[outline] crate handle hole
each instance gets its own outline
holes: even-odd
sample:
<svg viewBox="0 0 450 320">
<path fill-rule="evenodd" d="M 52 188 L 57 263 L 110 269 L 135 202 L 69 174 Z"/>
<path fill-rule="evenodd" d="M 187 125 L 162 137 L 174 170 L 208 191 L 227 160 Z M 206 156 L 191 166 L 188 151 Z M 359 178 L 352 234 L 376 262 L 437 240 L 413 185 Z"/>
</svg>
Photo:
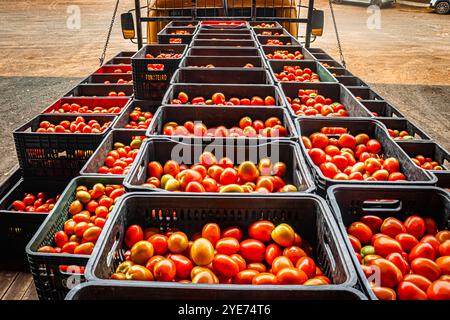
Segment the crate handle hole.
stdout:
<svg viewBox="0 0 450 320">
<path fill-rule="evenodd" d="M 119 246 L 121 238 L 122 238 L 120 229 L 116 234 L 115 239 L 113 245 L 112 244 L 111 249 L 108 254 L 106 263 L 108 268 L 111 268 L 114 258 L 116 255 L 118 246 Z"/>
<path fill-rule="evenodd" d="M 390 212 L 397 213 L 401 211 L 402 209 L 402 203 L 400 200 L 388 199 L 371 199 L 369 200 L 365 200 L 362 204 L 362 211 L 366 213 L 381 212 Z"/>
</svg>

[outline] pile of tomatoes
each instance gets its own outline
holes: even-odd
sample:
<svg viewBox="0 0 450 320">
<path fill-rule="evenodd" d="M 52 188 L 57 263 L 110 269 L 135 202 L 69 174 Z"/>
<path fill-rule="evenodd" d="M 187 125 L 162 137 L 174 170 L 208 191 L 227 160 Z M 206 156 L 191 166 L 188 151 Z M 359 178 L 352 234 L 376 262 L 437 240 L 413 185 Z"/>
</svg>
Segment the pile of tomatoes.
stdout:
<svg viewBox="0 0 450 320">
<path fill-rule="evenodd" d="M 113 72 L 114 73 L 124 73 L 131 74 L 132 72 L 131 70 L 124 72 L 124 70 L 120 68 L 116 68 L 118 69 L 114 69 Z"/>
<path fill-rule="evenodd" d="M 164 69 L 164 64 L 148 64 L 147 67 L 148 70 L 163 71 Z"/>
<path fill-rule="evenodd" d="M 309 68 L 300 69 L 300 66 L 283 66 L 283 71 L 279 73 L 275 73 L 275 76 L 278 81 L 287 82 L 287 81 L 298 82 L 320 82 L 320 78 L 318 74 L 314 72 Z"/>
<path fill-rule="evenodd" d="M 60 195 L 52 196 L 45 192 L 40 192 L 36 194 L 30 193 L 25 193 L 23 198 L 20 200 L 16 200 L 12 202 L 11 209 L 12 211 L 25 212 L 50 212 L 53 210 L 55 203 L 59 200 Z"/>
<path fill-rule="evenodd" d="M 126 93 L 122 91 L 117 92 L 115 91 L 110 91 L 108 94 L 109 97 L 111 97 L 120 96 L 118 97 L 126 96 Z"/>
<path fill-rule="evenodd" d="M 387 129 L 390 136 L 391 137 L 395 140 L 414 140 L 414 136 L 407 132 L 408 131 L 402 130 L 402 131 L 390 129 L 389 128 Z"/>
<path fill-rule="evenodd" d="M 276 104 L 275 98 L 271 96 L 266 96 L 264 99 L 258 96 L 254 96 L 250 99 L 246 98 L 241 98 L 233 97 L 228 100 L 223 93 L 218 92 L 213 94 L 210 99 L 206 99 L 203 97 L 195 97 L 190 100 L 188 94 L 184 92 L 179 92 L 177 99 L 173 99 L 170 103 L 175 105 L 180 104 L 206 105 L 220 105 L 231 106 L 235 105 L 256 106 L 275 106 Z"/>
<path fill-rule="evenodd" d="M 146 129 L 148 128 L 153 117 L 153 114 L 150 112 L 143 112 L 141 108 L 139 107 L 135 107 L 129 116 L 129 123 L 124 126 L 124 128 L 129 129 Z"/>
<path fill-rule="evenodd" d="M 174 44 L 180 44 L 182 43 L 182 39 L 180 38 L 170 38 L 169 41 L 169 43 Z"/>
<path fill-rule="evenodd" d="M 275 226 L 271 221 L 261 220 L 251 224 L 245 238 L 241 228 L 234 226 L 222 229 L 215 223 L 209 223 L 204 226 L 201 232 L 193 235 L 190 240 L 185 233 L 175 230 L 170 230 L 164 233 L 154 227 L 143 230 L 139 225 L 132 225 L 127 230 L 124 241 L 126 246 L 129 250 L 125 252 L 125 261 L 120 264 L 111 278 L 118 280 L 131 280 L 173 282 L 203 284 L 242 284 L 265 285 L 326 285 L 331 283 L 330 279 L 323 274 L 321 270 L 310 256 L 312 252 L 311 246 L 297 234 L 291 226 L 285 223 Z"/>
<path fill-rule="evenodd" d="M 99 168 L 97 173 L 103 174 L 126 175 L 129 171 L 134 161 L 143 142 L 147 138 L 144 136 L 134 136 L 128 146 L 120 142 L 114 143 L 114 149 L 110 151 L 104 161 L 104 165 Z"/>
<path fill-rule="evenodd" d="M 156 56 L 155 56 L 151 54 L 146 54 L 145 57 L 147 59 L 179 59 L 183 56 L 182 55 L 181 53 L 161 53 Z"/>
<path fill-rule="evenodd" d="M 192 33 L 187 30 L 175 30 L 177 31 L 173 31 L 169 34 L 174 35 L 189 35 Z"/>
<path fill-rule="evenodd" d="M 123 108 L 123 107 L 118 106 L 108 107 L 104 107 L 92 105 L 90 106 L 84 105 L 82 106 L 76 103 L 64 103 L 57 109 L 53 110 L 53 113 L 70 113 L 87 114 L 91 113 L 112 114 L 117 114 L 121 112 Z"/>
<path fill-rule="evenodd" d="M 423 169 L 428 170 L 444 170 L 443 166 L 438 163 L 439 162 L 432 160 L 434 159 L 427 157 L 422 156 L 424 155 L 418 155 L 410 159 L 416 164 L 416 165 Z"/>
<path fill-rule="evenodd" d="M 357 222 L 352 223 L 347 230 L 349 239 L 364 272 L 368 279 L 373 282 L 372 290 L 379 299 L 388 300 L 424 300 L 429 299 L 450 300 L 450 230 L 439 231 L 435 220 L 429 217 L 423 217 L 416 215 L 412 215 L 402 222 L 394 217 L 389 217 L 384 220 L 377 216 L 369 215 L 363 217 Z"/>
<path fill-rule="evenodd" d="M 275 46 L 282 45 L 280 46 L 287 45 L 291 45 L 291 43 L 289 42 L 284 43 L 284 42 L 278 39 L 268 39 L 266 43 L 264 44 L 267 45 L 277 45 Z"/>
<path fill-rule="evenodd" d="M 207 64 L 209 65 L 195 66 L 188 66 L 191 68 L 214 68 L 216 67 L 212 64 Z M 254 68 L 254 65 L 250 63 L 248 63 L 246 64 L 241 68 Z"/>
<path fill-rule="evenodd" d="M 300 51 L 296 51 L 293 53 L 289 53 L 289 51 L 285 50 L 276 50 L 272 53 L 265 54 L 267 59 L 282 60 L 303 60 L 304 58 Z"/>
<path fill-rule="evenodd" d="M 118 198 L 124 194 L 124 190 L 123 186 L 117 185 L 104 185 L 98 182 L 90 190 L 85 186 L 79 186 L 76 188 L 75 199 L 70 205 L 67 213 L 70 217 L 64 224 L 64 228 L 53 235 L 53 245 L 41 246 L 37 252 L 50 253 L 60 253 L 90 255 L 92 252 L 95 244 L 98 239 L 112 209 Z"/>
<path fill-rule="evenodd" d="M 53 124 L 48 121 L 41 121 L 38 128 L 35 132 L 44 133 L 82 133 L 87 134 L 104 132 L 110 126 L 111 122 L 109 120 L 102 125 L 101 126 L 97 120 L 89 120 L 86 124 L 86 120 L 81 116 L 77 116 L 75 121 L 64 120 L 57 124 Z"/>
<path fill-rule="evenodd" d="M 405 175 L 400 172 L 400 165 L 398 159 L 392 157 L 384 159 L 382 155 L 382 147 L 378 140 L 372 139 L 365 133 L 361 133 L 355 136 L 348 133 L 346 128 L 332 127 L 323 127 L 320 132 L 314 133 L 308 137 L 303 136 L 302 141 L 313 163 L 318 166 L 325 177 L 335 180 L 354 180 L 377 181 L 402 181 L 407 180 Z M 327 136 L 329 135 L 339 136 L 337 138 Z"/>
<path fill-rule="evenodd" d="M 247 116 L 240 119 L 238 126 L 235 126 L 229 129 L 223 126 L 213 127 L 209 128 L 201 122 L 195 121 L 187 121 L 182 125 L 180 125 L 175 122 L 170 122 L 164 125 L 163 130 L 163 135 L 174 136 L 195 136 L 199 137 L 203 136 L 208 137 L 249 137 L 253 138 L 268 137 L 286 137 L 288 134 L 287 130 L 282 124 L 281 120 L 276 117 L 269 118 L 264 121 L 258 120 L 253 120 Z"/>
<path fill-rule="evenodd" d="M 267 31 L 263 31 L 259 34 L 265 36 L 279 36 L 282 35 L 278 32 Z"/>
<path fill-rule="evenodd" d="M 158 161 L 152 161 L 148 163 L 147 174 L 148 179 L 144 185 L 153 188 L 160 188 L 169 191 L 200 192 L 236 192 L 240 193 L 247 192 L 269 193 L 276 192 L 296 192 L 297 188 L 293 185 L 285 183 L 283 179 L 287 171 L 286 164 L 279 162 L 273 164 L 269 158 L 263 158 L 257 165 L 250 161 L 244 161 L 237 168 L 229 158 L 223 158 L 218 161 L 214 155 L 210 152 L 204 152 L 200 155 L 198 163 L 189 167 L 184 164 L 179 164 L 173 160 L 169 160 L 162 166 Z"/>
<path fill-rule="evenodd" d="M 308 89 L 299 89 L 298 93 L 298 97 L 294 98 L 287 97 L 288 102 L 291 108 L 297 116 L 316 116 L 339 117 L 348 117 L 349 115 L 344 105 L 339 102 L 335 102 L 331 99 L 319 94 L 318 90 Z"/>
</svg>

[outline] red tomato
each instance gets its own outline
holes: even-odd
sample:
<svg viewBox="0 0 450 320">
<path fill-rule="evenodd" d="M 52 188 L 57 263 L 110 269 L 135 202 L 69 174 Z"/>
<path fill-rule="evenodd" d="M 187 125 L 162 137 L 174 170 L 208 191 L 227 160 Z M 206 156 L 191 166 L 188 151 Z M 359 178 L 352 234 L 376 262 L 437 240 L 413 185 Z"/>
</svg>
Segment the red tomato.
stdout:
<svg viewBox="0 0 450 320">
<path fill-rule="evenodd" d="M 142 228 L 138 225 L 133 225 L 128 228 L 126 232 L 124 241 L 126 245 L 128 248 L 132 248 L 134 244 L 138 242 L 143 240 L 143 232 Z"/>
<path fill-rule="evenodd" d="M 316 274 L 316 266 L 315 261 L 308 257 L 302 257 L 297 261 L 296 266 L 296 268 L 303 271 L 309 279 L 314 277 Z"/>
<path fill-rule="evenodd" d="M 425 229 L 426 229 L 425 233 L 428 234 L 434 235 L 438 232 L 438 228 L 436 223 L 434 219 L 429 217 L 427 217 L 423 220 L 425 220 Z"/>
<path fill-rule="evenodd" d="M 237 254 L 232 254 L 231 257 L 234 261 L 238 264 L 240 272 L 241 271 L 247 269 L 247 264 L 243 257 L 241 255 Z"/>
<path fill-rule="evenodd" d="M 361 243 L 362 244 L 366 244 L 370 243 L 373 235 L 372 230 L 365 224 L 361 222 L 353 222 L 348 228 L 348 234 L 349 234 L 357 238 Z"/>
<path fill-rule="evenodd" d="M 397 292 L 399 300 L 427 300 L 427 294 L 416 285 L 413 282 L 401 281 L 397 288 Z"/>
<path fill-rule="evenodd" d="M 413 283 L 421 289 L 422 291 L 427 292 L 428 289 L 432 282 L 426 278 L 420 275 L 416 274 L 408 274 L 404 277 L 403 281 L 405 281 Z"/>
<path fill-rule="evenodd" d="M 382 258 L 370 261 L 370 266 L 374 266 L 377 267 L 380 273 L 380 280 L 383 287 L 395 288 L 396 285 L 402 280 L 403 276 L 401 270 L 397 268 L 397 266 L 391 262 Z"/>
<path fill-rule="evenodd" d="M 291 261 L 293 265 L 296 265 L 298 260 L 303 257 L 306 257 L 307 255 L 304 250 L 297 246 L 289 246 L 291 247 L 286 247 L 283 251 L 283 255 L 287 257 Z"/>
<path fill-rule="evenodd" d="M 395 252 L 393 253 L 391 253 L 385 258 L 394 264 L 399 268 L 403 275 L 409 273 L 410 269 L 408 262 L 404 259 L 401 253 Z"/>
<path fill-rule="evenodd" d="M 432 245 L 428 243 L 420 242 L 422 243 L 419 243 L 413 248 L 409 254 L 409 260 L 412 261 L 417 258 L 425 258 L 433 260 L 435 259 L 435 251 Z"/>
<path fill-rule="evenodd" d="M 352 246 L 353 250 L 354 248 L 355 253 L 359 253 L 360 252 L 362 247 L 360 241 L 355 237 L 351 235 L 348 235 L 348 237 Z"/>
<path fill-rule="evenodd" d="M 259 274 L 259 272 L 255 270 L 247 269 L 248 270 L 243 270 L 241 271 L 235 276 L 234 281 L 235 284 L 252 284 L 252 281 L 255 276 Z"/>
<path fill-rule="evenodd" d="M 402 222 L 396 218 L 390 217 L 384 220 L 382 225 L 380 229 L 381 233 L 385 234 L 391 237 L 391 238 L 395 238 L 396 235 L 400 233 L 406 233 L 406 229 Z"/>
<path fill-rule="evenodd" d="M 271 244 L 266 247 L 265 256 L 265 262 L 266 260 L 267 264 L 272 265 L 274 259 L 277 257 L 282 255 L 282 252 L 281 247 L 276 244 Z"/>
<path fill-rule="evenodd" d="M 240 248 L 239 252 L 242 257 L 246 260 L 252 262 L 259 262 L 264 260 L 265 256 L 265 246 L 261 241 L 253 239 L 249 239 L 242 241 L 240 244 Z"/>
<path fill-rule="evenodd" d="M 429 299 L 434 300 L 450 300 L 450 281 L 445 281 L 440 280 L 433 282 L 430 286 L 427 291 L 427 295 Z"/>
<path fill-rule="evenodd" d="M 169 282 L 174 280 L 176 275 L 176 266 L 174 262 L 170 259 L 163 259 L 163 260 L 156 262 L 156 263 L 153 268 L 153 274 L 156 280 L 158 281 L 162 281 Z"/>
<path fill-rule="evenodd" d="M 412 235 L 408 233 L 399 233 L 401 234 L 397 234 L 395 238 L 400 244 L 403 250 L 404 251 L 408 253 L 419 243 L 417 239 Z"/>
<path fill-rule="evenodd" d="M 440 244 L 439 240 L 434 236 L 432 235 L 426 235 L 419 241 L 422 243 L 426 243 L 430 244 L 433 248 L 436 256 L 439 256 L 440 254 L 439 250 Z"/>
<path fill-rule="evenodd" d="M 275 227 L 275 226 L 272 222 L 265 220 L 261 220 L 263 221 L 258 221 L 251 224 L 248 230 L 249 237 L 258 240 L 262 242 L 267 242 L 272 240 L 271 235 L 271 233 Z"/>
<path fill-rule="evenodd" d="M 339 170 L 335 164 L 331 162 L 325 162 L 320 165 L 320 169 L 324 176 L 328 178 L 333 179 L 339 172 Z"/>
<path fill-rule="evenodd" d="M 292 267 L 294 266 L 290 260 L 286 257 L 284 256 L 280 256 L 275 258 L 271 266 L 272 268 L 272 273 L 276 274 L 283 269 L 288 267 Z"/>
<path fill-rule="evenodd" d="M 371 288 L 376 297 L 380 300 L 396 300 L 397 294 L 396 296 L 396 292 L 393 289 L 384 287 L 373 287 Z"/>
<path fill-rule="evenodd" d="M 434 281 L 439 278 L 439 277 L 441 273 L 439 266 L 432 260 L 425 258 L 417 258 L 411 262 L 411 269 L 413 273 L 421 275 L 425 277 L 431 281 Z"/>
<path fill-rule="evenodd" d="M 239 251 L 240 247 L 239 242 L 237 239 L 230 237 L 220 238 L 215 246 L 217 253 L 221 254 L 230 255 L 235 254 Z"/>
<path fill-rule="evenodd" d="M 424 219 L 419 216 L 415 215 L 414 215 L 407 218 L 404 223 L 407 233 L 411 234 L 419 240 L 422 238 L 425 233 L 425 223 Z"/>
<path fill-rule="evenodd" d="M 440 257 L 435 261 L 436 263 L 439 267 L 442 274 L 446 275 L 450 275 L 450 256 L 443 256 L 441 257 Z"/>
<path fill-rule="evenodd" d="M 253 285 L 273 285 L 279 283 L 277 282 L 277 278 L 274 274 L 270 273 L 267 273 L 263 272 L 265 273 L 260 273 L 253 277 L 252 282 Z"/>
<path fill-rule="evenodd" d="M 217 254 L 214 258 L 212 262 L 213 270 L 217 272 L 220 276 L 227 277 L 232 277 L 236 276 L 239 272 L 239 265 L 232 258 L 227 255 L 221 254 Z"/>
<path fill-rule="evenodd" d="M 277 282 L 280 284 L 293 284 L 291 285 L 297 284 L 297 285 L 305 283 L 308 279 L 307 275 L 301 270 L 298 269 L 293 267 L 288 267 L 279 271 L 276 275 Z"/>
<path fill-rule="evenodd" d="M 221 233 L 220 232 L 220 228 L 218 224 L 214 223 L 209 223 L 205 225 L 202 230 L 202 237 L 207 239 L 211 242 L 213 246 L 217 246 L 216 245 L 220 238 Z"/>
<path fill-rule="evenodd" d="M 372 215 L 364 215 L 359 221 L 365 224 L 371 229 L 373 234 L 380 232 L 381 224 L 382 226 L 383 221 L 380 217 Z"/>
<path fill-rule="evenodd" d="M 390 254 L 395 252 L 398 253 L 402 253 L 403 251 L 401 245 L 395 240 L 391 238 L 387 237 L 378 237 L 374 242 L 375 253 L 383 257 L 385 257 Z"/>
<path fill-rule="evenodd" d="M 59 231 L 55 233 L 54 237 L 54 241 L 57 247 L 62 248 L 69 240 L 68 235 L 63 231 Z"/>
<path fill-rule="evenodd" d="M 162 176 L 164 171 L 163 168 L 159 162 L 153 161 L 148 164 L 148 176 L 151 177 L 155 177 L 159 179 L 161 179 Z"/>
<path fill-rule="evenodd" d="M 441 256 L 450 256 L 450 240 L 445 240 L 447 241 L 442 242 L 439 247 L 439 252 Z"/>
<path fill-rule="evenodd" d="M 380 152 L 382 148 L 380 143 L 376 140 L 374 139 L 370 139 L 366 144 L 366 146 L 369 152 L 372 153 L 378 153 Z"/>
<path fill-rule="evenodd" d="M 192 261 L 190 260 L 186 257 L 180 254 L 170 254 L 169 259 L 173 261 L 175 265 L 176 269 L 176 276 L 181 279 L 188 279 L 190 276 L 191 271 L 193 267 Z"/>
<path fill-rule="evenodd" d="M 240 228 L 238 227 L 233 226 L 227 228 L 222 231 L 221 238 L 230 237 L 237 239 L 239 241 L 241 241 L 243 234 Z"/>
<path fill-rule="evenodd" d="M 169 238 L 164 235 L 160 234 L 155 234 L 146 240 L 149 241 L 153 246 L 155 255 L 163 255 L 167 253 L 168 249 L 168 239 Z"/>
</svg>

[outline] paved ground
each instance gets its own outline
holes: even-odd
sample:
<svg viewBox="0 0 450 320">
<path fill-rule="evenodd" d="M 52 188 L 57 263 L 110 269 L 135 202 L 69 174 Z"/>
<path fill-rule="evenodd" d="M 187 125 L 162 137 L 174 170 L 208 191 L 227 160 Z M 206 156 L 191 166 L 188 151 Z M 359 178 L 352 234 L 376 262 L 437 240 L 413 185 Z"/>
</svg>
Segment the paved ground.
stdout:
<svg viewBox="0 0 450 320">
<path fill-rule="evenodd" d="M 2 57 L 0 64 L 0 134 L 3 142 L 0 148 L 3 159 L 0 163 L 0 174 L 5 175 L 16 163 L 11 130 L 33 116 L 72 87 L 83 77 L 94 71 L 97 67 L 115 1 L 111 0 L 96 1 L 90 0 L 63 0 L 47 1 L 39 0 L 29 1 L 0 1 L 0 29 L 2 33 L 0 40 L 0 50 Z M 380 29 L 369 29 L 366 24 L 370 15 L 365 7 L 346 5 L 336 5 L 335 10 L 348 69 L 371 84 L 382 95 L 428 132 L 435 139 L 450 149 L 450 141 L 446 138 L 449 132 L 450 102 L 450 28 L 449 17 L 429 13 L 426 9 L 392 8 L 382 10 Z M 312 45 L 322 47 L 334 57 L 338 57 L 327 1 L 317 0 L 317 7 L 326 9 L 325 34 Z M 130 50 L 134 48 L 130 43 L 123 40 L 117 24 L 113 31 L 108 57 L 121 50 Z M 67 22 L 75 4 L 80 10 L 80 29 L 68 29 Z M 133 0 L 122 0 L 119 11 L 123 12 L 133 6 Z"/>
</svg>

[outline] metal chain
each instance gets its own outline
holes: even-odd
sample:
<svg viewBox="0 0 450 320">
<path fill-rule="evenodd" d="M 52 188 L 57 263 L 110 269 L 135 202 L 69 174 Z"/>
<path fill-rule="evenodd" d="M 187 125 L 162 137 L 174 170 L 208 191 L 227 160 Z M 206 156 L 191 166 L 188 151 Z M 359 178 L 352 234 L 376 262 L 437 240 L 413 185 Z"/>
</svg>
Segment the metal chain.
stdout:
<svg viewBox="0 0 450 320">
<path fill-rule="evenodd" d="M 343 53 L 340 39 L 338 30 L 335 16 L 332 3 L 332 0 L 329 0 L 329 4 L 335 31 L 338 49 L 339 50 L 340 58 L 342 64 L 346 69 L 346 64 Z"/>
<path fill-rule="evenodd" d="M 107 48 L 108 47 L 112 31 L 112 29 L 114 25 L 115 19 L 118 9 L 119 1 L 121 0 L 117 0 L 111 21 L 107 36 L 106 40 L 101 57 L 99 58 L 100 66 L 102 66 L 105 59 Z"/>
</svg>

